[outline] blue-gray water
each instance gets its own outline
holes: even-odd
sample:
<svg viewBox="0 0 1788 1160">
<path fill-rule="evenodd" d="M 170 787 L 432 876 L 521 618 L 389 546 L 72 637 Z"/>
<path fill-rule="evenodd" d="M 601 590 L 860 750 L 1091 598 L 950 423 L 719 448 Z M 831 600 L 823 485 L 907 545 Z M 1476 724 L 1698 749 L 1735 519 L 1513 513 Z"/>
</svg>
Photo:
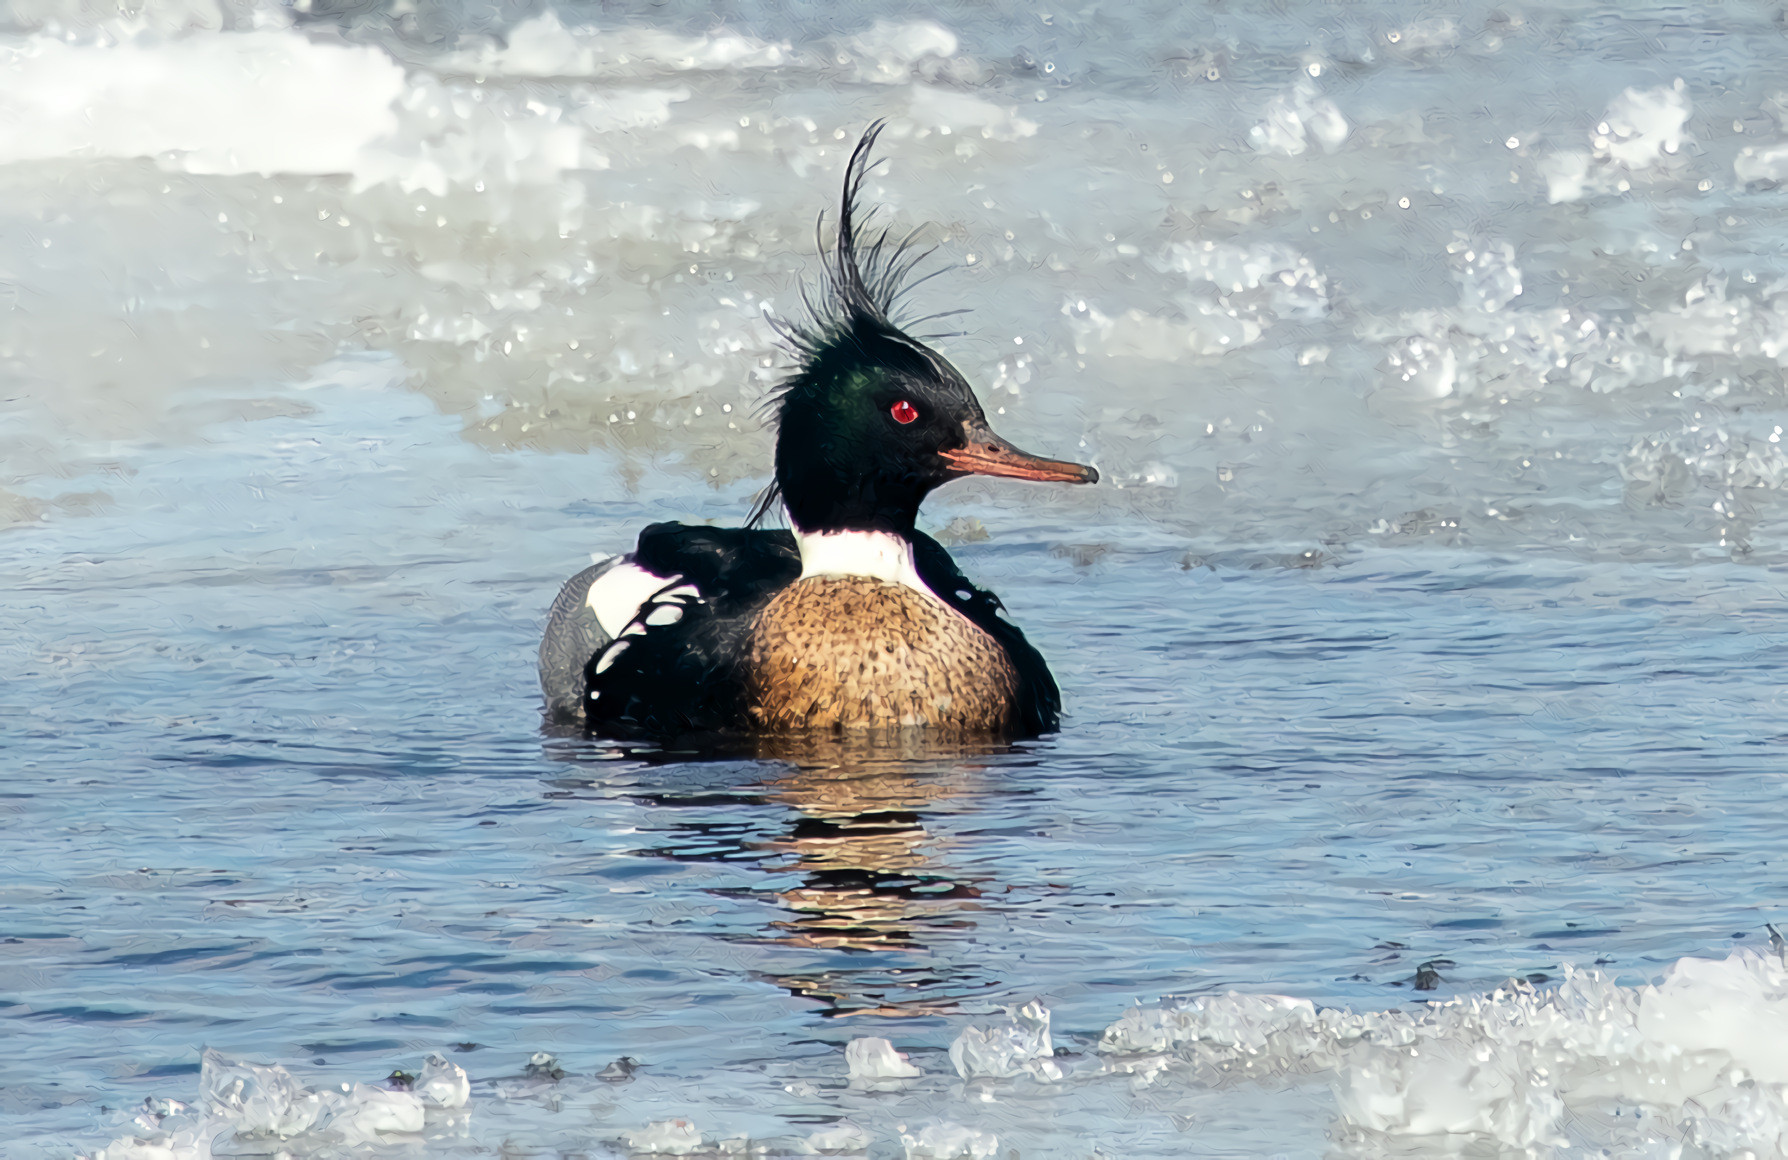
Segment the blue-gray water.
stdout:
<svg viewBox="0 0 1788 1160">
<path fill-rule="evenodd" d="M 857 12 L 824 27 L 773 11 L 345 14 L 160 7 L 126 27 L 78 8 L 13 11 L 6 107 L 36 128 L 0 140 L 5 386 L 0 395 L 0 768 L 0 1114 L 6 1157 L 296 1153 L 560 1156 L 681 1147 L 646 1125 L 683 1118 L 717 1141 L 798 1139 L 847 1118 L 881 1159 L 932 1123 L 980 1130 L 1027 1157 L 1380 1154 L 1735 1155 L 1785 1146 L 1784 987 L 1766 925 L 1784 921 L 1783 487 L 1788 47 L 1776 6 L 1555 6 L 1435 15 L 1386 5 L 1068 16 L 1014 10 Z M 1038 453 L 1093 458 L 1110 483 L 1074 491 L 977 481 L 940 492 L 924 516 L 1052 660 L 1068 706 L 1060 735 L 999 750 L 787 748 L 695 761 L 542 732 L 531 655 L 558 581 L 659 518 L 737 522 L 766 476 L 759 402 L 780 366 L 760 303 L 790 303 L 852 137 L 871 115 L 894 117 L 875 194 L 942 244 L 924 303 L 974 308 L 943 346 L 981 390 L 995 425 Z M 1167 996 L 1284 995 L 1393 1022 L 1420 1002 L 1487 995 L 1502 1029 L 1434 1033 L 1460 1059 L 1569 1023 L 1544 998 L 1571 967 L 1600 970 L 1643 1033 L 1496 1070 L 1456 1114 L 1356 1099 L 1374 1065 L 1264 1039 L 1255 1080 L 1184 1050 L 1160 1067 L 1094 1048 L 1128 1008 Z M 249 1138 L 199 1102 L 204 1047 L 325 1085 L 374 1082 L 441 1049 L 472 1078 L 470 1111 L 372 1140 Z M 943 1049 L 1033 997 L 1050 1007 L 1066 1079 L 958 1081 Z M 845 1088 L 845 1043 L 884 1036 L 928 1073 L 899 1092 Z M 199 75 L 219 107 L 203 118 L 124 66 L 160 55 Z M 316 67 L 345 113 L 241 78 Z M 161 1128 L 130 1122 L 146 1096 L 195 1104 Z M 52 72 L 92 114 L 56 120 Z M 570 1073 L 557 1083 L 522 1075 L 540 1050 Z M 621 1055 L 642 1065 L 629 1084 L 592 1078 Z M 1710 980 L 1676 963 L 1742 952 Z"/>
</svg>

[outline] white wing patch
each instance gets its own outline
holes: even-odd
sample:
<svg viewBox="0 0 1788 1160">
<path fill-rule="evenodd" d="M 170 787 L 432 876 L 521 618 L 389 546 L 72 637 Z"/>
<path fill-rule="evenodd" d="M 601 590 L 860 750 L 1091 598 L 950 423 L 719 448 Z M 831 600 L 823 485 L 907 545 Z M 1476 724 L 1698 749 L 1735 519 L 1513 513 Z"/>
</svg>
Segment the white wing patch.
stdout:
<svg viewBox="0 0 1788 1160">
<path fill-rule="evenodd" d="M 624 640 L 618 640 L 610 644 L 600 656 L 595 667 L 595 673 L 599 675 L 607 670 L 614 662 L 628 647 L 628 642 Z"/>
<path fill-rule="evenodd" d="M 656 627 L 678 623 L 683 615 L 683 609 L 676 604 L 666 603 L 655 606 L 652 611 L 644 617 L 643 622 L 647 627 Z"/>
<path fill-rule="evenodd" d="M 612 638 L 619 637 L 647 601 L 664 587 L 681 579 L 681 575 L 659 576 L 627 560 L 623 560 L 596 580 L 587 592 L 586 602 L 605 632 Z"/>
<path fill-rule="evenodd" d="M 631 563 L 622 563 L 609 571 L 593 585 L 587 601 L 606 631 L 614 638 L 597 658 L 593 670 L 594 677 L 604 674 L 629 647 L 631 638 L 645 636 L 651 628 L 668 626 L 680 622 L 688 605 L 702 603 L 700 591 L 695 585 L 676 583 L 683 578 L 680 574 L 664 577 L 649 572 Z M 618 575 L 615 584 L 601 595 L 604 603 L 598 604 L 597 588 Z M 627 616 L 612 628 L 608 617 L 625 609 Z M 589 690 L 588 699 L 594 702 L 599 696 L 598 690 Z"/>
</svg>

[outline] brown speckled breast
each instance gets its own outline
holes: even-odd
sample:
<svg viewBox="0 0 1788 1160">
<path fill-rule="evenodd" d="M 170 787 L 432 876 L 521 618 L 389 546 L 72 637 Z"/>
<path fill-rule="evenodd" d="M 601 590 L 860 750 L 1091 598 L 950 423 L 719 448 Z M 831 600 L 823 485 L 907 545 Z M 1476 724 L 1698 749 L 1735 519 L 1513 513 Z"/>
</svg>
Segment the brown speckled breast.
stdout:
<svg viewBox="0 0 1788 1160">
<path fill-rule="evenodd" d="M 904 586 L 869 577 L 843 576 L 802 578 L 778 594 L 756 618 L 747 654 L 752 718 L 758 728 L 775 731 L 924 725 L 952 731 L 1001 732 L 1013 727 L 1018 678 L 1003 649 L 988 634 L 942 603 Z"/>
</svg>

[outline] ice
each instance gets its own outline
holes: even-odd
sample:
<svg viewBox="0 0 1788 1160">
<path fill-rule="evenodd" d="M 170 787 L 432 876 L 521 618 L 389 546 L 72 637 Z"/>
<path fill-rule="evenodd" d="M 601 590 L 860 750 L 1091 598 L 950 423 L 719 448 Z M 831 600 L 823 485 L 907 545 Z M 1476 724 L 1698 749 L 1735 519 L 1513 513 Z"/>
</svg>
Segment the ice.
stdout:
<svg viewBox="0 0 1788 1160">
<path fill-rule="evenodd" d="M 941 63 L 957 54 L 959 42 L 955 33 L 939 24 L 925 20 L 905 22 L 877 20 L 868 30 L 847 39 L 846 43 L 856 59 L 857 78 L 874 83 L 892 84 L 903 82 L 913 75 L 916 66 L 925 61 Z"/>
<path fill-rule="evenodd" d="M 985 1077 L 1006 1078 L 1028 1075 L 1048 1082 L 1061 1079 L 1061 1068 L 1054 1062 L 1050 1026 L 1050 1011 L 1039 1001 L 1033 1000 L 1021 1007 L 1008 1010 L 1008 1023 L 991 1027 L 968 1026 L 951 1044 L 949 1056 L 959 1075 L 966 1079 Z"/>
<path fill-rule="evenodd" d="M 630 1148 L 637 1152 L 664 1155 L 686 1155 L 702 1150 L 703 1134 L 688 1120 L 672 1119 L 650 1123 L 646 1128 L 628 1134 L 627 1141 Z"/>
<path fill-rule="evenodd" d="M 411 1090 L 425 1102 L 441 1108 L 460 1108 L 467 1103 L 470 1093 L 470 1082 L 466 1072 L 436 1052 L 426 1058 L 422 1069 Z"/>
<path fill-rule="evenodd" d="M 1478 309 L 1488 313 L 1499 312 L 1523 292 L 1522 272 L 1515 263 L 1515 249 L 1510 243 L 1479 239 L 1475 241 L 1461 234 L 1447 247 L 1455 277 L 1460 282 L 1461 309 Z"/>
<path fill-rule="evenodd" d="M 1316 320 L 1326 315 L 1329 305 L 1327 278 L 1317 270 L 1309 258 L 1285 245 L 1272 243 L 1250 246 L 1206 240 L 1199 242 L 1176 242 L 1151 264 L 1158 269 L 1183 275 L 1194 288 L 1206 283 L 1227 300 L 1226 306 L 1243 310 L 1264 329 L 1274 322 L 1287 319 Z"/>
<path fill-rule="evenodd" d="M 905 1149 L 906 1160 L 986 1160 L 998 1154 L 998 1138 L 994 1134 L 947 1121 L 923 1127 L 916 1135 L 902 1134 L 901 1139 Z"/>
<path fill-rule="evenodd" d="M 208 1111 L 232 1121 L 239 1132 L 280 1136 L 298 1135 L 313 1126 L 323 1114 L 326 1107 L 320 1098 L 296 1080 L 285 1068 L 277 1065 L 260 1065 L 228 1058 L 209 1048 L 201 1057 L 200 1094 Z"/>
<path fill-rule="evenodd" d="M 1037 123 L 1018 114 L 1015 106 L 998 104 L 970 94 L 916 84 L 911 91 L 909 116 L 920 125 L 957 131 L 972 131 L 982 137 L 1007 142 L 1035 136 L 1039 127 Z"/>
<path fill-rule="evenodd" d="M 1592 150 L 1567 150 L 1548 155 L 1541 164 L 1551 203 L 1576 201 L 1592 194 L 1624 191 L 1629 180 L 1649 170 L 1672 168 L 1688 138 L 1685 128 L 1693 108 L 1680 77 L 1670 85 L 1644 90 L 1629 87 L 1608 104 L 1604 117 L 1590 134 Z"/>
<path fill-rule="evenodd" d="M 1605 133 L 1599 125 L 1594 146 L 1615 162 L 1631 170 L 1648 168 L 1677 153 L 1687 139 L 1685 127 L 1692 111 L 1683 80 L 1678 77 L 1671 85 L 1645 90 L 1627 88 L 1609 105 L 1603 122 L 1607 127 Z"/>
<path fill-rule="evenodd" d="M 1788 1080 L 1788 971 L 1774 958 L 1743 951 L 1723 960 L 1686 958 L 1673 965 L 1659 984 L 1621 988 L 1598 973 L 1569 970 L 1561 987 L 1541 992 L 1523 985 L 1416 1010 L 1356 1013 L 1327 1009 L 1290 997 L 1230 993 L 1131 1009 L 1105 1032 L 1099 1048 L 1124 1070 L 1148 1070 L 1147 1059 L 1167 1056 L 1200 1077 L 1246 1070 L 1256 1078 L 1315 1071 L 1333 1072 L 1339 1120 L 1350 1130 L 1381 1137 L 1467 1136 L 1521 1149 L 1563 1147 L 1591 1112 L 1640 1106 L 1669 1121 L 1688 1121 L 1697 1137 L 1732 1155 L 1743 1148 L 1775 1150 L 1785 1123 L 1782 1087 Z M 1638 1142 L 1643 1117 L 1625 1121 L 1632 1129 L 1608 1128 L 1616 1142 Z"/>
<path fill-rule="evenodd" d="M 202 1160 L 212 1140 L 279 1140 L 295 1147 L 306 1144 L 363 1144 L 424 1131 L 427 1106 L 462 1107 L 470 1094 L 466 1074 L 437 1055 L 428 1058 L 414 1092 L 363 1084 L 345 1084 L 331 1088 L 308 1089 L 282 1066 L 250 1063 L 207 1049 L 202 1058 L 200 1080 L 201 1105 L 197 1112 L 173 1101 L 160 1101 L 138 1118 L 138 1125 L 154 1134 L 152 1139 L 115 1141 L 102 1155 L 112 1159 L 133 1154 L 125 1148 L 170 1148 L 182 1160 Z"/>
<path fill-rule="evenodd" d="M 349 1092 L 339 1096 L 331 1092 L 320 1093 L 326 1100 L 328 1130 L 349 1143 L 366 1143 L 389 1133 L 416 1133 L 424 1129 L 425 1111 L 423 1100 L 411 1092 L 393 1091 L 363 1084 L 354 1084 Z"/>
<path fill-rule="evenodd" d="M 906 1055 L 895 1051 L 891 1042 L 883 1038 L 868 1037 L 852 1040 L 845 1049 L 849 1077 L 852 1082 L 910 1078 L 924 1074 L 922 1070 L 909 1062 Z"/>
<path fill-rule="evenodd" d="M 1409 23 L 1386 34 L 1386 42 L 1395 49 L 1408 53 L 1455 48 L 1461 40 L 1459 26 L 1455 20 L 1445 17 L 1435 17 Z"/>
<path fill-rule="evenodd" d="M 1741 148 L 1733 164 L 1735 177 L 1741 182 L 1777 182 L 1788 181 L 1788 142 L 1759 147 L 1747 145 Z"/>
<path fill-rule="evenodd" d="M 790 62 L 794 55 L 787 43 L 771 43 L 747 36 L 720 31 L 700 36 L 685 36 L 658 29 L 642 27 L 598 28 L 590 25 L 564 26 L 558 13 L 552 9 L 518 23 L 499 45 L 493 44 L 445 55 L 440 66 L 444 70 L 488 76 L 623 78 L 665 72 L 774 68 Z"/>
<path fill-rule="evenodd" d="M 1241 316 L 1235 308 L 1200 300 L 1188 303 L 1184 315 L 1166 316 L 1133 307 L 1112 318 L 1093 305 L 1082 314 L 1071 314 L 1079 353 L 1085 353 L 1095 341 L 1101 352 L 1110 356 L 1171 363 L 1180 361 L 1186 354 L 1215 355 L 1237 350 L 1259 341 L 1265 330 L 1259 321 Z"/>
<path fill-rule="evenodd" d="M 1334 153 L 1345 143 L 1350 131 L 1347 120 L 1335 103 L 1327 97 L 1307 78 L 1301 78 L 1290 90 L 1273 97 L 1266 107 L 1264 120 L 1249 130 L 1249 139 L 1260 152 L 1296 156 L 1305 153 L 1312 139 L 1324 153 Z"/>
<path fill-rule="evenodd" d="M 815 1153 L 826 1154 L 857 1153 L 867 1150 L 871 1142 L 870 1134 L 857 1125 L 848 1121 L 841 1122 L 815 1131 L 806 1136 L 805 1145 Z"/>
<path fill-rule="evenodd" d="M 197 1133 L 187 1132 L 174 1137 L 165 1137 L 154 1140 L 127 1137 L 116 1140 L 95 1152 L 90 1160 L 213 1160 L 209 1139 Z"/>
<path fill-rule="evenodd" d="M 64 157 L 153 157 L 168 166 L 199 174 L 344 173 L 353 171 L 363 151 L 398 127 L 392 103 L 404 88 L 404 70 L 377 48 L 315 42 L 286 29 L 196 35 L 163 41 L 109 45 L 70 43 L 44 34 L 0 48 L 0 119 L 9 129 L 0 139 L 0 164 Z"/>
</svg>

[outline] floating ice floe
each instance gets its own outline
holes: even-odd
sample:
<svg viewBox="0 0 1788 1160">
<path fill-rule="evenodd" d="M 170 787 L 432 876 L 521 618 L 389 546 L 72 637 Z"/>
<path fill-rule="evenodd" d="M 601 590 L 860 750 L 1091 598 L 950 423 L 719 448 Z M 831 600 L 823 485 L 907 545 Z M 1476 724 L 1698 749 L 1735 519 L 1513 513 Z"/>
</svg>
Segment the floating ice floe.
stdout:
<svg viewBox="0 0 1788 1160">
<path fill-rule="evenodd" d="M 1265 327 L 1284 319 L 1318 320 L 1329 312 L 1328 280 L 1306 256 L 1283 244 L 1267 242 L 1249 246 L 1206 240 L 1174 243 L 1150 264 L 1160 271 L 1182 274 L 1193 285 L 1208 284 Z"/>
<path fill-rule="evenodd" d="M 92 1160 L 210 1160 L 215 1145 L 254 1147 L 277 1141 L 277 1152 L 296 1154 L 386 1141 L 423 1132 L 431 1108 L 443 1111 L 464 1107 L 469 1097 L 469 1081 L 464 1071 L 438 1054 L 430 1055 L 410 1091 L 363 1084 L 345 1084 L 332 1088 L 309 1089 L 282 1066 L 251 1063 L 208 1050 L 203 1054 L 199 1084 L 201 1099 L 197 1107 L 161 1099 L 150 1099 L 133 1123 L 140 1132 L 120 1138 L 95 1153 Z"/>
<path fill-rule="evenodd" d="M 906 1160 L 986 1160 L 997 1155 L 998 1139 L 994 1134 L 947 1121 L 927 1126 L 914 1135 L 902 1133 L 901 1138 L 905 1151 Z"/>
<path fill-rule="evenodd" d="M 198 174 L 351 173 L 366 150 L 398 128 L 393 102 L 405 89 L 404 69 L 376 47 L 313 42 L 294 30 L 270 29 L 239 32 L 202 32 L 181 38 L 112 44 L 71 43 L 42 34 L 0 48 L 0 163 L 70 157 L 155 158 L 168 167 Z"/>
<path fill-rule="evenodd" d="M 924 1075 L 923 1070 L 911 1064 L 906 1055 L 895 1051 L 890 1041 L 884 1038 L 868 1037 L 850 1041 L 845 1050 L 849 1079 L 854 1086 L 879 1084 L 887 1081 L 907 1079 Z"/>
<path fill-rule="evenodd" d="M 1015 107 L 998 104 L 970 94 L 916 83 L 911 90 L 909 116 L 920 126 L 960 133 L 969 133 L 992 140 L 1012 141 L 1035 136 L 1039 128 L 1037 123 L 1017 115 Z"/>
<path fill-rule="evenodd" d="M 1262 1081 L 1276 1075 L 1333 1071 L 1341 1122 L 1349 1130 L 1390 1137 L 1476 1136 L 1506 1147 L 1545 1149 L 1567 1145 L 1571 1109 L 1648 1109 L 1654 1119 L 1636 1114 L 1602 1125 L 1615 1144 L 1627 1142 L 1621 1131 L 1655 1131 L 1657 1117 L 1686 1143 L 1700 1142 L 1727 1156 L 1748 1148 L 1776 1155 L 1788 1147 L 1788 971 L 1778 959 L 1743 951 L 1724 960 L 1681 959 L 1657 986 L 1621 987 L 1597 973 L 1568 970 L 1562 986 L 1542 992 L 1522 985 L 1409 1011 L 1351 1013 L 1284 996 L 1224 994 L 1134 1008 L 1105 1031 L 1099 1048 L 1115 1066 L 1155 1078 L 1181 1066 L 1196 1080 L 1245 1074 Z"/>
<path fill-rule="evenodd" d="M 1643 90 L 1629 87 L 1612 101 L 1591 135 L 1591 151 L 1569 150 L 1547 155 L 1539 165 L 1547 184 L 1549 202 L 1555 203 L 1575 201 L 1591 194 L 1626 190 L 1633 175 L 1670 166 L 1688 138 L 1685 126 L 1693 110 L 1680 77 L 1671 85 Z"/>
<path fill-rule="evenodd" d="M 466 1072 L 438 1053 L 432 1053 L 426 1059 L 423 1068 L 413 1085 L 412 1091 L 427 1104 L 448 1109 L 463 1107 L 468 1101 L 470 1093 L 470 1082 Z"/>
<path fill-rule="evenodd" d="M 957 54 L 959 43 L 955 34 L 941 25 L 927 20 L 899 22 L 882 19 L 877 21 L 868 29 L 843 41 L 855 66 L 856 78 L 874 83 L 899 83 L 911 78 L 915 65 L 929 58 L 945 61 Z"/>
<path fill-rule="evenodd" d="M 1788 141 L 1765 146 L 1744 146 L 1734 160 L 1734 175 L 1741 182 L 1779 182 L 1788 181 Z"/>
<path fill-rule="evenodd" d="M 1062 1078 L 1061 1067 L 1054 1061 L 1050 1027 L 1050 1011 L 1034 999 L 1020 1008 L 1008 1009 L 1008 1023 L 991 1027 L 969 1026 L 958 1036 L 949 1049 L 949 1056 L 959 1075 L 966 1079 L 986 1078 L 1011 1078 L 1025 1075 L 1052 1082 Z"/>
<path fill-rule="evenodd" d="M 1084 354 L 1095 344 L 1107 356 L 1173 363 L 1188 357 L 1225 354 L 1256 344 L 1272 327 L 1285 320 L 1314 321 L 1329 313 L 1328 280 L 1307 257 L 1280 243 L 1268 242 L 1250 246 L 1205 240 L 1173 243 L 1148 262 L 1156 271 L 1184 276 L 1189 290 L 1173 297 L 1174 309 L 1153 312 L 1134 307 L 1112 317 L 1083 299 L 1065 302 L 1061 308 L 1073 333 L 1077 352 Z"/>
<path fill-rule="evenodd" d="M 687 1155 L 703 1149 L 703 1134 L 689 1121 L 681 1118 L 650 1123 L 646 1128 L 626 1135 L 628 1145 L 634 1152 L 664 1155 Z"/>
<path fill-rule="evenodd" d="M 806 1147 L 819 1154 L 837 1154 L 864 1152 L 872 1142 L 870 1134 L 857 1125 L 849 1121 L 842 1121 L 828 1127 L 814 1131 L 807 1136 L 805 1142 Z"/>
<path fill-rule="evenodd" d="M 1512 244 L 1457 235 L 1447 247 L 1450 264 L 1461 291 L 1461 309 L 1496 313 L 1523 293 L 1522 271 L 1515 263 L 1516 254 Z"/>
<path fill-rule="evenodd" d="M 442 70 L 489 76 L 627 78 L 654 74 L 720 70 L 776 68 L 793 62 L 797 56 L 786 42 L 771 42 L 722 30 L 692 37 L 649 27 L 621 26 L 604 29 L 586 25 L 566 27 L 556 12 L 550 9 L 509 29 L 501 45 L 491 44 L 446 55 L 437 66 Z"/>
<path fill-rule="evenodd" d="M 1306 152 L 1312 140 L 1325 153 L 1334 153 L 1345 143 L 1350 131 L 1347 120 L 1335 103 L 1321 93 L 1309 79 L 1301 78 L 1291 89 L 1272 98 L 1265 110 L 1264 120 L 1250 129 L 1248 138 L 1258 152 L 1298 156 Z"/>
</svg>

